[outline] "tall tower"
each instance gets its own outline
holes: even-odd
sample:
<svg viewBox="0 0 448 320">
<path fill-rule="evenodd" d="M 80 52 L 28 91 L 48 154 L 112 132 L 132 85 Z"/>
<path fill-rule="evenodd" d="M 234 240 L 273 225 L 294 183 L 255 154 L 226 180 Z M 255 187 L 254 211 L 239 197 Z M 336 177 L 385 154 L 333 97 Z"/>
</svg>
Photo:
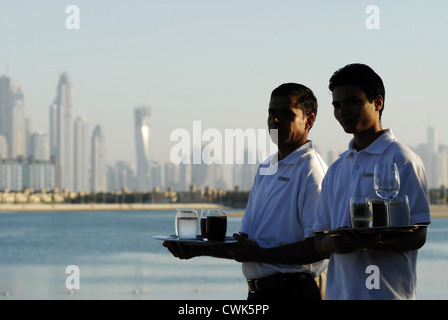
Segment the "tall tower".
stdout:
<svg viewBox="0 0 448 320">
<path fill-rule="evenodd" d="M 20 85 L 15 84 L 13 89 L 12 102 L 12 124 L 10 133 L 11 141 L 11 152 L 10 152 L 12 159 L 21 156 L 26 157 L 27 153 L 26 146 L 27 141 L 26 137 L 27 131 L 25 111 L 24 96 L 21 89 Z"/>
<path fill-rule="evenodd" d="M 72 114 L 73 110 L 71 82 L 67 73 L 64 72 L 60 77 L 57 89 L 57 95 L 53 107 L 51 107 L 50 132 L 55 131 L 56 135 L 50 137 L 50 143 L 56 142 L 54 153 L 57 157 L 57 162 L 60 172 L 60 179 L 58 187 L 73 190 L 73 135 Z M 55 110 L 57 114 L 53 114 Z M 56 138 L 54 142 L 52 139 Z"/>
<path fill-rule="evenodd" d="M 74 191 L 79 192 L 85 192 L 90 190 L 89 185 L 88 177 L 89 169 L 89 147 L 88 149 L 89 142 L 88 123 L 85 117 L 82 116 L 75 119 L 74 130 Z"/>
<path fill-rule="evenodd" d="M 0 135 L 5 137 L 7 143 L 10 147 L 11 141 L 10 137 L 11 115 L 11 98 L 12 100 L 11 93 L 11 81 L 9 77 L 3 76 L 0 79 Z M 2 152 L 2 158 L 9 158 L 9 151 L 5 149 L 6 153 Z"/>
<path fill-rule="evenodd" d="M 436 128 L 430 126 L 427 128 L 428 136 L 427 135 L 429 150 L 432 153 L 438 153 L 438 139 L 437 132 Z"/>
<path fill-rule="evenodd" d="M 93 131 L 91 146 L 91 192 L 103 192 L 107 191 L 107 171 L 106 148 L 107 145 L 106 140 L 101 128 L 98 124 Z"/>
<path fill-rule="evenodd" d="M 58 124 L 57 117 L 57 105 L 53 103 L 53 104 L 50 105 L 49 110 L 49 144 L 50 156 L 56 156 L 57 158 L 58 150 L 57 146 L 58 144 L 57 140 L 58 142 L 57 128 Z"/>
<path fill-rule="evenodd" d="M 140 191 L 145 191 L 150 190 L 151 186 L 150 181 L 150 173 L 149 150 L 150 128 L 150 108 L 145 106 L 136 107 L 134 111 L 135 115 L 135 138 L 136 144 L 137 166 L 137 189 Z"/>
</svg>

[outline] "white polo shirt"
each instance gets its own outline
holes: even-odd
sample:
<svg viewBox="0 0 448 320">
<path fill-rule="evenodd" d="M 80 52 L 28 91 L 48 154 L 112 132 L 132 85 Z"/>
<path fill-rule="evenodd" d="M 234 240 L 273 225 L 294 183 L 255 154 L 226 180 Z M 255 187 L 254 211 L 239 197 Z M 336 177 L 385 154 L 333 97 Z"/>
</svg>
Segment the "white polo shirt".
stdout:
<svg viewBox="0 0 448 320">
<path fill-rule="evenodd" d="M 399 171 L 401 185 L 399 193 L 408 195 L 411 209 L 411 224 L 430 223 L 430 215 L 425 170 L 419 157 L 408 147 L 397 139 L 389 128 L 367 148 L 359 152 L 353 148 L 353 139 L 349 145 L 349 149 L 341 155 L 339 159 L 330 166 L 322 184 L 322 191 L 319 197 L 316 213 L 315 231 L 322 231 L 346 226 L 350 226 L 349 211 L 349 197 L 354 196 L 374 196 L 373 173 L 375 164 L 391 160 L 397 164 Z M 416 270 L 417 250 L 400 252 L 389 252 L 383 251 L 369 252 L 362 249 L 348 254 L 333 254 L 330 259 L 327 274 L 327 284 L 326 299 L 416 299 Z"/>
<path fill-rule="evenodd" d="M 261 164 L 256 175 L 242 222 L 240 231 L 249 235 L 249 239 L 256 241 L 263 248 L 275 247 L 302 241 L 306 238 L 314 236 L 313 231 L 315 206 L 321 187 L 321 182 L 325 174 L 327 167 L 321 157 L 314 149 L 310 140 L 285 158 L 277 162 L 273 155 Z M 275 273 L 302 272 L 308 272 L 315 277 L 326 268 L 326 260 L 309 265 L 294 265 L 246 262 L 242 266 L 244 276 L 248 279 L 258 279 Z M 263 174 L 269 166 L 276 169 L 269 174 Z"/>
</svg>

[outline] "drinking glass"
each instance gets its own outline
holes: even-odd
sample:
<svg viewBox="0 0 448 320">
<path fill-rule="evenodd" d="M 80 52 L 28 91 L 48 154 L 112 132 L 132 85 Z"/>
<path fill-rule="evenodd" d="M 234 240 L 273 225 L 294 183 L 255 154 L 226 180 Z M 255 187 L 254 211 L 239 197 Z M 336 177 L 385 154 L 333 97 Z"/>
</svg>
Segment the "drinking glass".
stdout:
<svg viewBox="0 0 448 320">
<path fill-rule="evenodd" d="M 385 200 L 378 197 L 372 197 L 373 219 L 373 227 L 386 227 L 390 225 L 390 219 L 388 213 L 387 204 Z"/>
<path fill-rule="evenodd" d="M 388 215 L 390 218 L 390 202 L 398 195 L 400 187 L 400 180 L 398 168 L 396 163 L 388 161 L 381 163 L 375 165 L 374 174 L 374 189 L 377 196 L 385 200 L 387 204 Z"/>
<path fill-rule="evenodd" d="M 398 195 L 390 204 L 390 226 L 405 226 L 410 224 L 410 209 L 409 200 L 407 195 Z"/>
<path fill-rule="evenodd" d="M 201 210 L 200 219 L 200 223 L 201 235 L 204 240 L 206 237 L 206 219 L 208 211 L 207 209 L 203 209 Z"/>
<path fill-rule="evenodd" d="M 207 214 L 206 223 L 206 232 L 207 240 L 212 241 L 224 241 L 226 236 L 227 228 L 227 216 L 225 212 L 221 210 L 212 210 Z"/>
<path fill-rule="evenodd" d="M 202 209 L 201 212 L 200 217 L 200 221 L 201 235 L 205 240 L 207 237 L 206 229 L 207 223 L 206 225 L 207 217 L 208 215 L 213 214 L 219 215 L 221 211 L 222 210 L 210 209 Z"/>
<path fill-rule="evenodd" d="M 175 221 L 175 225 L 176 235 L 181 239 L 197 239 L 198 224 L 198 220 L 197 211 L 194 209 L 176 209 Z"/>
<path fill-rule="evenodd" d="M 350 198 L 350 219 L 352 228 L 365 228 L 372 227 L 373 221 L 373 216 L 372 201 L 370 197 L 366 196 L 354 196 Z"/>
</svg>

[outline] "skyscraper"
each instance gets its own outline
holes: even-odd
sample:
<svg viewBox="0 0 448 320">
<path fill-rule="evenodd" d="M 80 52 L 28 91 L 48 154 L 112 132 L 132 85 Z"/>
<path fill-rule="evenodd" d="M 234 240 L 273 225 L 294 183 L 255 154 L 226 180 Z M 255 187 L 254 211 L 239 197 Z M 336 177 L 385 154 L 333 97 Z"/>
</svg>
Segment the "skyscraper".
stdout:
<svg viewBox="0 0 448 320">
<path fill-rule="evenodd" d="M 430 126 L 428 126 L 427 131 L 428 133 L 427 138 L 428 142 L 429 150 L 431 153 L 438 153 L 438 142 L 437 131 L 434 127 Z"/>
<path fill-rule="evenodd" d="M 26 145 L 27 141 L 26 137 L 27 131 L 25 111 L 24 95 L 19 84 L 15 84 L 13 89 L 12 96 L 12 117 L 11 136 L 11 152 L 10 152 L 12 159 L 21 156 L 26 157 L 27 155 Z"/>
<path fill-rule="evenodd" d="M 8 146 L 11 144 L 10 139 L 11 110 L 11 81 L 9 77 L 3 76 L 0 79 L 0 135 L 5 136 Z M 9 150 L 7 154 L 2 153 L 2 158 L 9 158 Z"/>
<path fill-rule="evenodd" d="M 93 131 L 91 146 L 91 192 L 107 192 L 107 170 L 106 149 L 107 145 L 106 140 L 101 128 L 98 124 Z"/>
<path fill-rule="evenodd" d="M 57 156 L 58 151 L 57 147 L 58 143 L 57 134 L 57 128 L 58 124 L 57 117 L 57 105 L 55 104 L 51 104 L 49 108 L 49 145 L 50 155 L 58 157 Z"/>
<path fill-rule="evenodd" d="M 73 190 L 73 136 L 72 113 L 73 108 L 72 99 L 71 82 L 67 73 L 64 72 L 60 77 L 57 89 L 57 95 L 54 104 L 50 108 L 50 140 L 52 155 L 57 157 L 57 165 L 60 172 L 57 183 L 57 187 Z"/>
<path fill-rule="evenodd" d="M 49 139 L 48 135 L 42 132 L 40 132 L 32 134 L 30 139 L 31 141 L 30 145 L 31 145 L 30 155 L 32 155 L 33 156 L 35 160 L 45 161 L 49 161 L 50 159 L 49 144 Z"/>
<path fill-rule="evenodd" d="M 85 191 L 83 192 L 89 191 L 89 182 L 88 178 L 89 170 L 89 147 L 89 140 L 88 125 L 87 121 L 85 117 L 82 116 L 75 119 L 74 130 L 74 191 L 78 192 Z"/>
<path fill-rule="evenodd" d="M 8 144 L 6 136 L 2 135 L 0 135 L 0 158 L 7 158 L 8 156 Z"/>
<path fill-rule="evenodd" d="M 145 106 L 136 107 L 134 111 L 135 115 L 135 138 L 136 144 L 137 166 L 137 190 L 141 191 L 145 191 L 150 190 L 151 186 L 150 179 L 149 150 L 150 128 L 150 108 Z"/>
</svg>

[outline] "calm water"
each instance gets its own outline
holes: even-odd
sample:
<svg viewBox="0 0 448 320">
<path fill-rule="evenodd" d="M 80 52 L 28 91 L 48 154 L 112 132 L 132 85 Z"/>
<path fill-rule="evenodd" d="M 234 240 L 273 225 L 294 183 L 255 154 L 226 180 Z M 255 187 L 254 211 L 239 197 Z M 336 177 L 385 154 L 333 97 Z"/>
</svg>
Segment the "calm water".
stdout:
<svg viewBox="0 0 448 320">
<path fill-rule="evenodd" d="M 151 238 L 156 234 L 174 234 L 174 212 L 164 211 L 95 211 L 93 212 L 45 212 L 23 213 L 0 213 L 0 299 L 245 299 L 247 289 L 239 263 L 227 260 L 203 257 L 182 261 L 175 258 L 162 246 L 162 242 Z M 418 263 L 418 299 L 448 299 L 448 219 L 433 219 L 425 247 L 420 251 Z M 67 290 L 65 283 L 68 276 L 65 272 L 68 265 L 77 265 L 80 271 L 80 290 Z M 238 230 L 240 222 L 240 217 L 229 217 L 228 235 Z"/>
</svg>

